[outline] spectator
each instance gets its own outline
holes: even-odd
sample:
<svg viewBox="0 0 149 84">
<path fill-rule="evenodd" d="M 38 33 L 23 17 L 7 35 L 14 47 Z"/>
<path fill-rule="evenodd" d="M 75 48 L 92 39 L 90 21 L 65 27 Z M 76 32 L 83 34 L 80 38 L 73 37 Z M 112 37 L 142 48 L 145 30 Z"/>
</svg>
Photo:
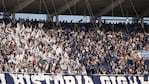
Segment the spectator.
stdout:
<svg viewBox="0 0 149 84">
<path fill-rule="evenodd" d="M 18 27 L 12 28 L 0 28 L 0 51 L 1 49 L 0 56 L 0 72 L 5 72 L 40 73 L 54 73 L 77 74 L 149 74 L 149 68 L 147 64 L 148 60 L 144 59 L 138 57 L 137 53 L 133 53 L 133 51 L 138 50 L 142 50 L 149 51 L 149 32 L 144 33 L 141 29 L 132 24 L 128 24 L 129 30 L 128 28 L 129 32 L 126 32 L 126 28 L 124 28 L 124 24 L 118 24 L 111 27 L 116 31 L 109 30 L 111 28 L 110 24 L 105 24 L 101 27 L 105 27 L 102 29 L 92 30 L 92 28 L 86 28 L 81 31 L 81 27 L 77 26 L 79 29 L 74 30 L 69 28 L 64 28 L 70 24 L 67 24 L 55 29 L 46 22 L 45 21 L 42 25 L 42 21 L 38 22 L 37 20 L 21 20 L 16 23 Z M 43 29 L 38 27 L 49 28 L 47 29 Z"/>
</svg>

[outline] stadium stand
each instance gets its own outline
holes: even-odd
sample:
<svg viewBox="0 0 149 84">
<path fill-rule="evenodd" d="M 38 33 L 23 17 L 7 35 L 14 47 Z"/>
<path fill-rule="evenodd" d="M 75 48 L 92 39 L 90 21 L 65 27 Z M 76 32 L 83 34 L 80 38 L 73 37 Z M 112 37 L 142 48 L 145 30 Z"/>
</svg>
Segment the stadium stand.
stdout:
<svg viewBox="0 0 149 84">
<path fill-rule="evenodd" d="M 149 0 L 0 0 L 0 84 L 149 84 L 149 17 Z M 38 20 L 40 16 L 34 20 L 34 15 L 42 15 L 47 19 L 44 21 Z M 63 15 L 70 16 L 71 18 L 67 18 L 71 21 L 70 22 L 60 20 L 61 16 L 64 18 Z M 71 17 L 76 16 L 82 17 L 75 22 Z M 28 14 L 33 15 L 28 18 Z M 18 15 L 22 16 L 18 19 Z M 110 21 L 111 23 L 106 23 Z M 40 18 L 44 19 L 43 17 Z M 123 22 L 125 23 L 118 23 Z"/>
<path fill-rule="evenodd" d="M 31 20 L 19 20 L 14 23 L 10 22 L 10 23 L 3 22 L 0 26 L 0 66 L 0 72 L 23 73 L 36 73 L 67 74 L 139 74 L 137 75 L 149 74 L 149 59 L 139 58 L 137 50 L 149 51 L 149 30 L 147 24 L 143 30 L 139 25 L 141 24 L 124 24 L 120 23 L 116 24 L 103 24 L 101 28 L 97 29 L 93 28 L 91 24 L 77 24 L 61 23 L 61 26 L 56 27 L 51 25 L 56 23 Z M 79 25 L 76 27 L 71 25 Z"/>
</svg>

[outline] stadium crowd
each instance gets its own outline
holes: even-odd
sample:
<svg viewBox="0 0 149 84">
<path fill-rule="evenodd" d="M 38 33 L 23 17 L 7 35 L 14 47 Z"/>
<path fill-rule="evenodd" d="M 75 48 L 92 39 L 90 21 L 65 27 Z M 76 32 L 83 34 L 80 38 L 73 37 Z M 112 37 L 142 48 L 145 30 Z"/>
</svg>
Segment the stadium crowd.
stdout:
<svg viewBox="0 0 149 84">
<path fill-rule="evenodd" d="M 126 27 L 126 24 L 118 24 L 114 25 L 110 24 L 103 24 L 101 29 L 88 28 L 85 26 L 79 27 L 76 29 L 72 27 L 70 28 L 64 25 L 54 28 L 41 28 L 47 26 L 44 24 L 42 24 L 36 21 L 24 21 L 18 21 L 14 25 L 10 23 L 6 25 L 7 22 L 0 24 L 0 72 L 23 73 L 40 73 L 63 74 L 141 74 L 149 74 L 149 60 L 142 58 L 140 58 L 136 50 L 140 50 L 149 51 L 149 32 L 141 31 L 144 30 L 137 25 L 128 24 Z M 13 27 L 9 25 L 13 25 Z"/>
</svg>

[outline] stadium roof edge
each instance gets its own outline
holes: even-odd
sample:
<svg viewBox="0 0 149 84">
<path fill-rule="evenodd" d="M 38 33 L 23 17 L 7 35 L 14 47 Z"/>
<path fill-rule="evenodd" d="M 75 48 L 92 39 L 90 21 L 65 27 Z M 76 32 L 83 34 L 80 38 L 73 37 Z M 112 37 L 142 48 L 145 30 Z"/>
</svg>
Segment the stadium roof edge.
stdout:
<svg viewBox="0 0 149 84">
<path fill-rule="evenodd" d="M 129 17 L 137 17 L 138 14 L 141 17 L 149 17 L 149 11 L 148 13 L 149 8 L 149 4 L 148 6 L 149 0 L 111 0 L 113 1 L 109 0 L 24 0 L 0 0 L 0 11 L 3 12 L 26 13 L 43 14 L 48 14 L 47 12 L 52 15 L 52 14 L 57 15 L 82 15 L 89 16 L 92 14 L 90 13 L 91 11 L 93 15 L 98 16 L 117 16 L 124 17 L 122 16 Z M 46 4 L 46 5 L 42 3 L 45 2 Z M 86 3 L 87 1 L 88 3 L 88 4 Z"/>
</svg>

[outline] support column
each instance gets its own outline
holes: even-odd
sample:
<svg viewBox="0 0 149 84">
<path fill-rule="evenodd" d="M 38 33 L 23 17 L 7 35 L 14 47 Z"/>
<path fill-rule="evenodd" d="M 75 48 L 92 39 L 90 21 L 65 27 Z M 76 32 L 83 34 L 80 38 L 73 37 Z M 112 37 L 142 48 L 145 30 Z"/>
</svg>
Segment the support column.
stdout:
<svg viewBox="0 0 149 84">
<path fill-rule="evenodd" d="M 48 13 L 46 17 L 47 21 L 53 22 L 53 15 L 50 15 Z"/>
<path fill-rule="evenodd" d="M 90 23 L 96 23 L 96 17 L 92 16 L 90 16 Z"/>
<path fill-rule="evenodd" d="M 58 15 L 54 16 L 56 17 L 56 26 L 60 25 L 59 24 L 59 16 Z"/>
<path fill-rule="evenodd" d="M 15 20 L 16 16 L 14 12 L 12 15 L 12 22 L 15 23 Z"/>
<path fill-rule="evenodd" d="M 102 24 L 101 17 L 98 17 L 99 28 L 101 28 Z"/>
<path fill-rule="evenodd" d="M 145 19 L 141 18 L 141 27 L 144 28 L 144 20 Z"/>
</svg>

